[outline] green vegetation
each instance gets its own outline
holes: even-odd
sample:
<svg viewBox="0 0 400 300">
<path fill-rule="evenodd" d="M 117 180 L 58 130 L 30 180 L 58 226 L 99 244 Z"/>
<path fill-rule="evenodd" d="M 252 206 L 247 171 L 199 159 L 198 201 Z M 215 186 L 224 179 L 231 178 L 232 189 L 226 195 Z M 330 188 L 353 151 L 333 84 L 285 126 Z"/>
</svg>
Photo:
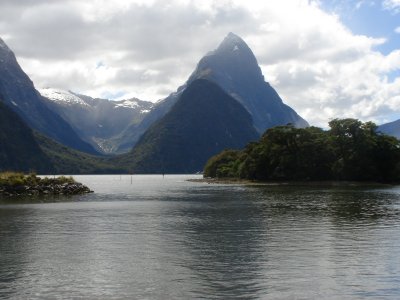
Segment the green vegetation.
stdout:
<svg viewBox="0 0 400 300">
<path fill-rule="evenodd" d="M 92 155 L 78 151 L 63 145 L 39 133 L 35 132 L 35 138 L 41 149 L 49 159 L 53 167 L 49 172 L 56 174 L 104 174 L 127 173 L 123 166 L 122 167 L 118 167 L 112 162 L 110 157 L 104 157 Z"/>
<path fill-rule="evenodd" d="M 5 198 L 24 196 L 34 196 L 51 194 L 52 195 L 70 195 L 83 194 L 92 192 L 88 187 L 76 181 L 71 177 L 62 176 L 53 178 L 44 177 L 46 178 L 40 178 L 33 173 L 29 174 L 14 172 L 2 172 L 0 175 L 0 198 L 7 197 Z"/>
<path fill-rule="evenodd" d="M 393 137 L 377 132 L 377 126 L 371 122 L 364 123 L 355 119 L 334 119 L 329 124 L 330 130 L 325 131 L 317 127 L 302 128 L 296 128 L 290 125 L 275 127 L 267 130 L 258 142 L 251 143 L 242 151 L 227 150 L 213 157 L 207 162 L 204 172 L 204 177 L 236 178 L 265 181 L 266 180 L 308 180 L 312 181 L 331 180 L 392 182 L 400 181 L 400 141 Z"/>
<path fill-rule="evenodd" d="M 40 184 L 42 185 L 59 184 L 73 184 L 77 182 L 71 177 L 59 176 L 60 177 L 50 178 L 47 177 L 43 178 L 37 177 L 35 173 L 26 174 L 18 172 L 2 172 L 0 175 L 0 186 L 18 186 L 23 185 L 32 186 Z"/>
</svg>

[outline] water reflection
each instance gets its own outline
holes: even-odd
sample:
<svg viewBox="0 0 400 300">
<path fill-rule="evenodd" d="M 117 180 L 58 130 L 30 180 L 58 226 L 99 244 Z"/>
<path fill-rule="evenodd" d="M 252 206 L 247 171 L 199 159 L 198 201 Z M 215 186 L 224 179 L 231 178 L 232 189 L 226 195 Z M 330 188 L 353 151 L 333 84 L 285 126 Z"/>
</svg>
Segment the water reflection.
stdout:
<svg viewBox="0 0 400 300">
<path fill-rule="evenodd" d="M 138 184 L 124 184 L 123 180 L 110 180 L 106 177 L 95 177 L 96 186 L 91 188 L 100 192 L 67 202 L 46 204 L 0 205 L 0 298 L 60 298 L 115 299 L 127 298 L 150 299 L 190 299 L 195 298 L 218 299 L 332 299 L 377 298 L 398 299 L 400 282 L 400 239 L 398 233 L 400 222 L 400 191 L 396 189 L 341 188 L 272 186 L 251 187 L 197 184 L 171 180 L 161 181 L 154 177 L 137 178 Z M 112 193 L 106 188 L 109 182 L 121 184 L 111 187 Z"/>
<path fill-rule="evenodd" d="M 27 210 L 21 211 L 17 209 L 10 208 L 8 209 L 0 209 L 0 292 L 0 298 L 13 298 L 14 295 L 19 287 L 15 283 L 19 280 L 23 279 L 24 275 L 25 267 L 29 262 L 28 256 L 29 246 L 29 238 L 35 230 L 35 224 L 31 222 L 30 226 L 24 226 L 25 221 L 33 211 Z"/>
<path fill-rule="evenodd" d="M 178 235 L 182 235 L 181 248 L 185 253 L 181 256 L 185 259 L 183 263 L 189 271 L 195 282 L 202 283 L 192 288 L 193 295 L 202 295 L 206 298 L 220 297 L 222 299 L 251 299 L 260 292 L 263 287 L 263 282 L 259 277 L 263 277 L 262 262 L 266 259 L 263 246 L 266 242 L 267 234 L 266 221 L 260 212 L 258 205 L 253 205 L 251 199 L 246 198 L 246 193 L 240 190 L 235 193 L 228 193 L 224 189 L 213 191 L 213 195 L 198 205 L 188 205 L 182 206 L 179 212 L 180 222 L 171 223 L 169 229 Z"/>
<path fill-rule="evenodd" d="M 327 216 L 338 222 L 345 221 L 351 222 L 356 221 L 380 219 L 396 219 L 399 215 L 399 209 L 398 204 L 400 200 L 400 194 L 394 190 L 388 189 L 384 190 L 380 189 L 371 189 L 360 187 L 343 187 L 339 188 L 331 187 L 327 188 L 309 187 L 277 186 L 275 187 L 262 187 L 258 188 L 261 198 L 267 200 L 263 205 L 264 209 L 270 213 L 276 214 L 297 215 L 317 215 L 322 217 Z"/>
</svg>

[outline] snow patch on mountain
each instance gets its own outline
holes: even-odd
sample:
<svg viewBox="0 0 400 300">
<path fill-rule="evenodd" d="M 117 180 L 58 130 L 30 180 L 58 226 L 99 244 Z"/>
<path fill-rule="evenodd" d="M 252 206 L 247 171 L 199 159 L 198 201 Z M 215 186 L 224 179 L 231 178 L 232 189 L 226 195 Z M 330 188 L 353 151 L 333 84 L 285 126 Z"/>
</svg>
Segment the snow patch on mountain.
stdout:
<svg viewBox="0 0 400 300">
<path fill-rule="evenodd" d="M 115 107 L 135 108 L 139 107 L 140 105 L 137 100 L 138 99 L 126 99 L 128 100 L 115 101 Z"/>
<path fill-rule="evenodd" d="M 89 106 L 87 103 L 77 96 L 73 94 L 68 91 L 58 89 L 50 88 L 47 88 L 43 89 L 39 89 L 40 94 L 44 97 L 48 98 L 50 100 L 57 102 L 61 104 L 74 105 Z"/>
</svg>

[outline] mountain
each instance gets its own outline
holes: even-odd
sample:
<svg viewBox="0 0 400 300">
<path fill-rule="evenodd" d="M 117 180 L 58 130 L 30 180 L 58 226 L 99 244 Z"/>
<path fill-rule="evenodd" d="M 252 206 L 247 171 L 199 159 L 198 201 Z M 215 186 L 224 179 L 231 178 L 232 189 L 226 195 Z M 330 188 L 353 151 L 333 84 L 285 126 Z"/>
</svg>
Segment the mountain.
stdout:
<svg viewBox="0 0 400 300">
<path fill-rule="evenodd" d="M 216 84 L 208 80 L 200 79 L 190 83 L 181 94 L 177 102 L 165 116 L 148 129 L 131 152 L 119 160 L 119 164 L 131 166 L 134 173 L 191 173 L 203 170 L 204 165 L 208 158 L 226 148 L 241 149 L 249 142 L 258 139 L 258 134 L 253 126 L 251 116 L 242 105 L 226 93 Z"/>
<path fill-rule="evenodd" d="M 78 150 L 90 153 L 97 153 L 91 145 L 81 140 L 76 133 L 66 121 L 47 107 L 40 95 L 27 75 L 23 72 L 16 59 L 14 54 L 0 38 L 0 96 L 4 103 L 20 116 L 28 126 L 61 143 Z"/>
<path fill-rule="evenodd" d="M 379 131 L 385 134 L 393 136 L 399 139 L 400 139 L 400 119 L 398 120 L 384 124 L 378 126 L 378 131 Z"/>
<path fill-rule="evenodd" d="M 104 157 L 92 155 L 72 149 L 53 140 L 37 132 L 34 132 L 34 137 L 40 148 L 47 157 L 53 166 L 51 172 L 55 174 L 120 174 L 129 172 L 126 168 L 116 166 L 109 157 Z"/>
<path fill-rule="evenodd" d="M 22 119 L 12 110 L 0 100 L 0 172 L 5 171 L 35 172 L 39 174 L 86 174 L 103 173 L 107 174 L 116 173 L 125 173 L 128 171 L 123 168 L 118 168 L 111 163 L 109 158 L 96 156 L 85 153 L 72 149 L 61 144 L 28 127 Z"/>
<path fill-rule="evenodd" d="M 119 145 L 116 151 L 118 153 L 122 153 L 129 152 L 136 144 L 140 138 L 146 131 L 152 125 L 163 117 L 171 108 L 176 102 L 178 98 L 176 93 L 163 100 L 156 103 L 150 111 L 150 112 L 146 114 L 141 122 L 136 124 L 132 124 L 125 129 L 118 138 L 118 143 Z"/>
<path fill-rule="evenodd" d="M 233 33 L 229 33 L 216 50 L 210 52 L 200 60 L 195 70 L 190 76 L 186 83 L 179 88 L 165 99 L 157 103 L 150 113 L 147 115 L 139 125 L 135 125 L 125 132 L 121 139 L 125 141 L 121 143 L 121 151 L 134 146 L 144 132 L 155 122 L 164 116 L 178 100 L 180 96 L 190 83 L 198 79 L 206 79 L 215 83 L 219 86 L 243 105 L 252 117 L 254 126 L 260 135 L 268 128 L 279 125 L 284 125 L 291 123 L 298 127 L 307 127 L 308 123 L 303 119 L 291 108 L 285 104 L 275 90 L 265 81 L 260 68 L 254 55 L 251 50 L 241 38 Z"/>
<path fill-rule="evenodd" d="M 58 114 L 71 125 L 83 140 L 91 144 L 97 151 L 108 154 L 116 152 L 120 145 L 120 137 L 128 127 L 136 125 L 140 123 L 153 106 L 152 102 L 143 101 L 135 98 L 131 99 L 117 101 L 113 101 L 105 99 L 92 98 L 88 96 L 77 94 L 69 91 L 48 88 L 39 90 L 49 108 Z M 128 148 L 125 152 L 130 151 Z"/>
<path fill-rule="evenodd" d="M 52 163 L 39 146 L 35 138 L 31 129 L 23 122 L 19 116 L 8 107 L 0 100 L 0 171 L 34 171 L 41 173 L 45 173 L 53 169 Z"/>
<path fill-rule="evenodd" d="M 188 83 L 198 79 L 206 79 L 214 82 L 221 87 L 244 106 L 253 118 L 254 126 L 261 135 L 268 128 L 280 125 L 284 125 L 291 123 L 297 127 L 307 127 L 308 123 L 303 119 L 291 108 L 284 104 L 282 100 L 274 89 L 265 81 L 260 68 L 254 55 L 246 43 L 238 36 L 230 32 L 215 51 L 210 52 L 200 60 L 195 71 L 189 78 Z"/>
</svg>

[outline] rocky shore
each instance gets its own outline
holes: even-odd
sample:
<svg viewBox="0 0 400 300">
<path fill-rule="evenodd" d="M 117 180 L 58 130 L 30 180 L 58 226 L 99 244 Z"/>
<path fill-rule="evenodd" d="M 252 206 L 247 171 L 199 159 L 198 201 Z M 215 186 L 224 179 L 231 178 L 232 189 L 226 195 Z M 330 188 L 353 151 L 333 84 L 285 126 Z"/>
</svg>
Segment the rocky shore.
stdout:
<svg viewBox="0 0 400 300">
<path fill-rule="evenodd" d="M 16 196 L 24 196 L 47 195 L 72 195 L 89 193 L 93 192 L 86 186 L 80 183 L 64 183 L 62 184 L 40 184 L 32 186 L 27 185 L 5 186 L 0 186 L 0 195 L 9 196 L 7 197 Z"/>
<path fill-rule="evenodd" d="M 86 186 L 81 183 L 77 182 L 71 177 L 65 177 L 63 176 L 55 178 L 41 178 L 33 174 L 27 175 L 16 173 L 0 173 L 0 196 L 10 197 L 17 196 L 28 196 L 51 195 L 71 195 L 84 194 L 93 192 Z"/>
</svg>

